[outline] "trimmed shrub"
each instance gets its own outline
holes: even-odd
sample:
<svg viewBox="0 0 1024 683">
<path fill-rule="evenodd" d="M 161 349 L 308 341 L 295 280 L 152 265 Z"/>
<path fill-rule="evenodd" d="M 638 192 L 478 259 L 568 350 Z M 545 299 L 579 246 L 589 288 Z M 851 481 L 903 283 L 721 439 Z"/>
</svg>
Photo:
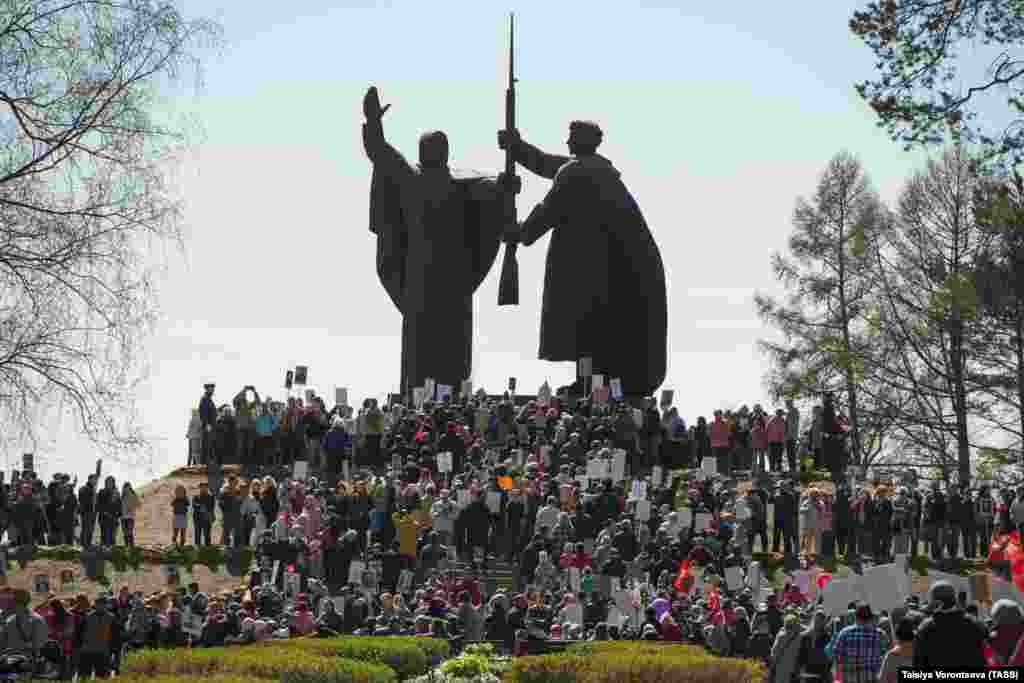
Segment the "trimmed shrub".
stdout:
<svg viewBox="0 0 1024 683">
<path fill-rule="evenodd" d="M 765 677 L 764 667 L 749 660 L 716 657 L 695 646 L 627 641 L 591 642 L 574 644 L 563 654 L 516 658 L 513 662 L 504 679 L 510 683 L 652 683 L 673 680 L 684 680 L 690 683 L 760 683 Z"/>
<path fill-rule="evenodd" d="M 303 674 L 330 676 L 331 681 L 351 681 L 355 683 L 392 683 L 398 678 L 393 670 L 383 665 L 338 657 L 320 656 L 297 649 L 280 648 L 281 641 L 226 648 L 209 648 L 138 651 L 128 656 L 121 669 L 126 677 L 172 676 L 192 678 L 225 675 L 253 678 L 276 679 L 286 674 Z"/>
<path fill-rule="evenodd" d="M 424 674 L 430 669 L 432 658 L 414 641 L 430 639 L 418 639 L 406 637 L 391 637 L 343 636 L 335 638 L 303 638 L 278 641 L 273 646 L 290 651 L 299 651 L 325 657 L 340 657 L 386 665 L 395 671 L 401 680 Z M 447 652 L 447 642 L 442 641 L 445 646 L 445 655 Z"/>
</svg>

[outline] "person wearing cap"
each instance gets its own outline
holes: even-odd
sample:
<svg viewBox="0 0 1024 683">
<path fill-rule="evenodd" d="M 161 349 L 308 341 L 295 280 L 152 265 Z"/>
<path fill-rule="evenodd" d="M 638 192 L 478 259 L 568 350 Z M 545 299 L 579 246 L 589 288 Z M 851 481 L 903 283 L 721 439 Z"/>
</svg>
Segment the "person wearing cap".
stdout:
<svg viewBox="0 0 1024 683">
<path fill-rule="evenodd" d="M 799 618 L 795 612 L 787 612 L 783 620 L 783 628 L 779 631 L 771 650 L 770 659 L 772 663 L 770 683 L 791 683 L 798 672 L 798 659 L 802 637 Z M 848 683 L 844 678 L 843 683 Z"/>
<path fill-rule="evenodd" d="M 948 581 L 940 581 L 931 586 L 930 599 L 934 609 L 932 615 L 921 624 L 914 641 L 914 668 L 984 668 L 986 664 L 985 647 L 988 634 L 983 626 L 958 607 L 956 591 Z"/>
<path fill-rule="evenodd" d="M 210 462 L 210 457 L 213 445 L 212 433 L 218 417 L 218 411 L 213 399 L 215 384 L 207 382 L 204 386 L 204 393 L 200 400 L 198 409 L 201 426 L 201 460 L 199 464 L 205 464 Z"/>
<path fill-rule="evenodd" d="M 876 624 L 870 605 L 860 602 L 854 611 L 855 623 L 842 629 L 831 646 L 832 657 L 844 683 L 876 683 L 886 649 L 886 642 L 882 632 Z"/>
</svg>

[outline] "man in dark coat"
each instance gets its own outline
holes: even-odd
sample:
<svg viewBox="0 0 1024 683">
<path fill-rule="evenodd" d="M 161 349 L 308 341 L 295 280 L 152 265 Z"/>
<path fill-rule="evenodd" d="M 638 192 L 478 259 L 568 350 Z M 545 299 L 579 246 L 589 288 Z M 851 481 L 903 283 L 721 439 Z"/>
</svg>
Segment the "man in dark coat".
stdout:
<svg viewBox="0 0 1024 683">
<path fill-rule="evenodd" d="M 202 464 L 210 463 L 213 444 L 213 438 L 212 433 L 218 417 L 218 412 L 212 397 L 215 390 L 215 384 L 208 383 L 204 385 L 204 393 L 199 404 L 199 413 L 201 424 L 201 450 Z"/>
<path fill-rule="evenodd" d="M 498 133 L 499 148 L 510 150 L 516 161 L 534 174 L 554 180 L 551 190 L 518 229 L 508 230 L 505 239 L 529 246 L 552 229 L 547 259 L 538 358 L 552 362 L 577 361 L 590 356 L 593 372 L 620 379 L 624 396 L 635 399 L 652 395 L 666 377 L 667 309 L 665 275 L 661 255 L 638 206 L 610 162 L 596 153 L 604 135 L 598 126 L 592 122 L 573 121 L 567 143 L 571 157 L 547 154 L 521 140 L 516 130 Z M 609 330 L 618 330 L 622 334 L 609 334 Z M 579 381 L 574 393 L 580 396 Z"/>
<path fill-rule="evenodd" d="M 988 633 L 984 627 L 958 607 L 955 590 L 951 584 L 945 581 L 939 581 L 932 586 L 930 593 L 931 603 L 939 606 L 932 616 L 924 621 L 918 629 L 914 641 L 913 668 L 960 668 L 981 670 L 986 667 L 985 646 Z"/>
</svg>

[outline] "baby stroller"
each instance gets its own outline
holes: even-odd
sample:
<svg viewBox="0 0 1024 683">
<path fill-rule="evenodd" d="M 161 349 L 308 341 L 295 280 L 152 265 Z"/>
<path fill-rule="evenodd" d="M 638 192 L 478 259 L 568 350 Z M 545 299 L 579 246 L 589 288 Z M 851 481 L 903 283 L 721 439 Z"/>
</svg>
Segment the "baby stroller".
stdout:
<svg viewBox="0 0 1024 683">
<path fill-rule="evenodd" d="M 0 681 L 43 680 L 57 680 L 62 678 L 66 670 L 66 664 L 60 644 L 56 641 L 51 640 L 46 642 L 36 658 L 30 651 L 12 649 L 0 652 Z"/>
</svg>

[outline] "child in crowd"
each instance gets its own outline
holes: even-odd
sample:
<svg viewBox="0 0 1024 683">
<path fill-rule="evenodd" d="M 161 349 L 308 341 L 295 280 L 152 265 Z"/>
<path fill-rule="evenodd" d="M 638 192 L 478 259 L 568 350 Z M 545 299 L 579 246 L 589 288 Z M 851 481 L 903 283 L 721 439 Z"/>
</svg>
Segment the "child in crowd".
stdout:
<svg viewBox="0 0 1024 683">
<path fill-rule="evenodd" d="M 173 520 L 172 539 L 172 543 L 181 546 L 185 545 L 186 541 L 187 521 L 187 516 L 190 506 L 190 502 L 187 496 L 187 491 L 185 487 L 179 484 L 175 489 L 175 496 L 172 502 Z"/>
</svg>

